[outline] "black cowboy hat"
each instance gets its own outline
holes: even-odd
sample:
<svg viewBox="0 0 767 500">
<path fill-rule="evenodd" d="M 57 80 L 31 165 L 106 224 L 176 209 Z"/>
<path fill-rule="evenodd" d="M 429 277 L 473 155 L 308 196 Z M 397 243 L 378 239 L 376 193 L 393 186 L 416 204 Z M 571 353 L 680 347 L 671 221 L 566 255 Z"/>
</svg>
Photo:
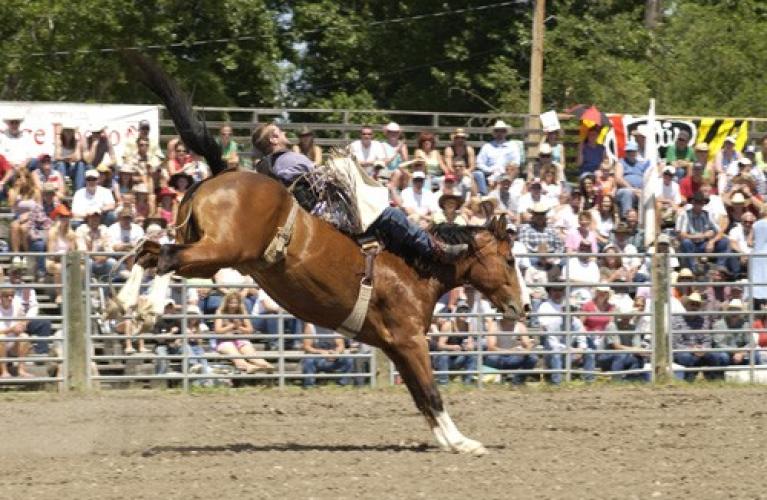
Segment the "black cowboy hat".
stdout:
<svg viewBox="0 0 767 500">
<path fill-rule="evenodd" d="M 462 196 L 454 194 L 442 194 L 438 200 L 438 204 L 440 208 L 444 210 L 444 205 L 447 201 L 451 200 L 455 200 L 457 204 L 457 208 L 460 208 L 463 204 L 465 200 Z"/>
<path fill-rule="evenodd" d="M 169 186 L 177 190 L 177 181 L 182 177 L 187 179 L 187 189 L 193 185 L 195 181 L 193 176 L 186 172 L 182 171 L 176 173 L 171 176 L 168 182 Z"/>
</svg>

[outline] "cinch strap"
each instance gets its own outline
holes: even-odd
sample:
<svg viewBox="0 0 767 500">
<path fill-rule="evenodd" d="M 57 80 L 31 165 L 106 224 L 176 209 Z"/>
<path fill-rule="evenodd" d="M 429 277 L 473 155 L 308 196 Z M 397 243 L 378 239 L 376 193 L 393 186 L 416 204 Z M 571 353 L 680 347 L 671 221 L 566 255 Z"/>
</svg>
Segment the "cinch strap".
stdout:
<svg viewBox="0 0 767 500">
<path fill-rule="evenodd" d="M 336 330 L 348 338 L 355 338 L 360 331 L 364 323 L 372 294 L 373 288 L 373 280 L 374 260 L 380 250 L 380 245 L 374 241 L 362 244 L 362 252 L 365 257 L 365 274 L 360 283 L 360 288 L 357 300 L 351 313 L 346 319 Z"/>
<path fill-rule="evenodd" d="M 279 227 L 276 234 L 265 251 L 261 259 L 264 267 L 275 264 L 275 263 L 284 259 L 286 251 L 292 236 L 298 211 L 298 205 L 291 197 L 292 203 L 291 209 L 285 222 L 284 226 Z"/>
</svg>

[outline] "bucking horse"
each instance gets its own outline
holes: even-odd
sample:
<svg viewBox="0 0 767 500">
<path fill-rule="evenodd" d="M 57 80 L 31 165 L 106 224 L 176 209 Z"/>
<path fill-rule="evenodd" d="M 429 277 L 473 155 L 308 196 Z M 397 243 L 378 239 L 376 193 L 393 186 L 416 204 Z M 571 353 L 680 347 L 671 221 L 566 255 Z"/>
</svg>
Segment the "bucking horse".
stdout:
<svg viewBox="0 0 767 500">
<path fill-rule="evenodd" d="M 222 159 L 220 147 L 192 109 L 190 100 L 157 64 L 135 53 L 128 57 L 143 83 L 163 101 L 186 147 L 205 158 L 213 174 L 186 193 L 177 212 L 176 243 L 164 245 L 145 240 L 135 250 L 136 262 L 130 279 L 121 292 L 121 297 L 137 296 L 143 269 L 156 268 L 161 296 L 173 273 L 186 278 L 210 278 L 221 268 L 233 268 L 251 277 L 279 304 L 296 317 L 342 333 L 381 350 L 394 362 L 416 405 L 425 418 L 439 445 L 446 450 L 480 455 L 487 452 L 482 443 L 464 436 L 450 418 L 433 378 L 426 335 L 438 298 L 453 288 L 468 283 L 483 294 L 505 318 L 515 321 L 523 320 L 529 307 L 528 294 L 513 257 L 507 233 L 506 217 L 495 217 L 485 226 L 436 225 L 429 229 L 432 236 L 448 244 L 468 243 L 470 252 L 453 264 L 409 260 L 384 250 L 376 258 L 365 287 L 366 261 L 358 242 L 326 222 L 302 210 L 286 187 L 268 176 L 248 170 L 229 169 Z"/>
</svg>

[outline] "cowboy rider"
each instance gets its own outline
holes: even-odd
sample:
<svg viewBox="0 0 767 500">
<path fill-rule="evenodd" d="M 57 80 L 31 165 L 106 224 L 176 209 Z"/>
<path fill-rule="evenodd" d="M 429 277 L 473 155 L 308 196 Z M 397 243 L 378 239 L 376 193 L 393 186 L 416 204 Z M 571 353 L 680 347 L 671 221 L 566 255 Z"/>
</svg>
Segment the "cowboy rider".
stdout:
<svg viewBox="0 0 767 500">
<path fill-rule="evenodd" d="M 258 124 L 252 135 L 253 148 L 265 156 L 256 167 L 259 172 L 277 179 L 285 186 L 292 186 L 292 192 L 299 204 L 311 214 L 318 200 L 308 181 L 302 177 L 317 167 L 307 156 L 289 150 L 290 143 L 283 130 L 274 124 Z M 376 207 L 378 215 L 360 237 L 374 237 L 383 243 L 387 249 L 399 255 L 413 253 L 420 257 L 432 258 L 444 263 L 453 262 L 468 251 L 468 244 L 447 244 L 432 237 L 425 230 L 410 223 L 406 215 L 399 209 L 391 207 L 387 204 Z"/>
</svg>

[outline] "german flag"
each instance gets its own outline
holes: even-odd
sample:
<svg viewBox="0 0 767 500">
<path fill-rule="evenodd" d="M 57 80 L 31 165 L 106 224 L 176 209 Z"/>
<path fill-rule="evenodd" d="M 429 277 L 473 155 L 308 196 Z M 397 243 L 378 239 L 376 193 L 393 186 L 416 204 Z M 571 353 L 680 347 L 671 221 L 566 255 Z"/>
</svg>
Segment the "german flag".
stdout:
<svg viewBox="0 0 767 500">
<path fill-rule="evenodd" d="M 725 138 L 731 135 L 736 136 L 736 149 L 742 151 L 746 144 L 748 139 L 748 121 L 741 120 L 704 118 L 695 122 L 697 129 L 697 144 L 703 143 L 707 143 L 709 147 L 709 159 L 713 159 L 717 152 L 722 148 Z"/>
</svg>

